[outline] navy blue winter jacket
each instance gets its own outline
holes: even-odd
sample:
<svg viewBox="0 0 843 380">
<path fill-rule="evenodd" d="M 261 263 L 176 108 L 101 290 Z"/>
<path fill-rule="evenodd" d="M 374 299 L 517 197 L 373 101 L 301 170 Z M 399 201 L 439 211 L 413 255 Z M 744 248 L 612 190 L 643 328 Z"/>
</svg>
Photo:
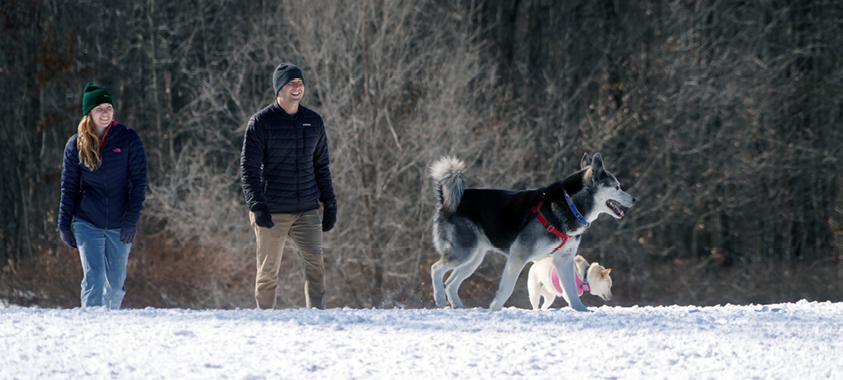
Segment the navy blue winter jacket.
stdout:
<svg viewBox="0 0 843 380">
<path fill-rule="evenodd" d="M 249 121 L 246 129 L 240 163 L 241 181 L 245 197 L 251 211 L 257 203 L 265 203 L 271 213 L 297 214 L 319 208 L 318 200 L 324 205 L 336 204 L 329 166 L 328 142 L 322 119 L 317 113 L 301 105 L 295 115 L 290 115 L 279 106 L 276 101 L 254 115 Z"/>
<path fill-rule="evenodd" d="M 95 171 L 89 170 L 80 160 L 77 144 L 77 134 L 73 135 L 67 142 L 64 153 L 62 174 L 61 195 L 58 223 L 59 229 L 70 230 L 73 218 L 78 218 L 103 229 L 120 229 L 124 220 L 138 222 L 143 206 L 147 184 L 147 159 L 141 141 L 137 133 L 121 124 L 114 122 L 107 134 L 101 150 L 102 165 Z"/>
</svg>

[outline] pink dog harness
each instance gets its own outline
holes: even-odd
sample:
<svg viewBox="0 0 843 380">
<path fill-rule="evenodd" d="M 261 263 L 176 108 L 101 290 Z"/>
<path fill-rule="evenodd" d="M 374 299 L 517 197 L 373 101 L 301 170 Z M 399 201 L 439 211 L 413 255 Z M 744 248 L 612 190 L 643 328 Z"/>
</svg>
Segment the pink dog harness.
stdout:
<svg viewBox="0 0 843 380">
<path fill-rule="evenodd" d="M 590 291 L 590 288 L 587 282 L 583 282 L 580 277 L 575 270 L 575 277 L 578 296 L 582 295 L 584 291 Z M 560 293 L 564 293 L 561 283 L 554 265 L 551 272 L 551 280 L 553 284 L 555 289 Z"/>
</svg>

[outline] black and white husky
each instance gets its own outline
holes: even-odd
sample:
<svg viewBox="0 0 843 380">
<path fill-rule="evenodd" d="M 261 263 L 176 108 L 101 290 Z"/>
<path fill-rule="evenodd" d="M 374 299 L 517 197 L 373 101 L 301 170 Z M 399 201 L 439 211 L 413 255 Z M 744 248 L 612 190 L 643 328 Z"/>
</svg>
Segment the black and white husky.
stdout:
<svg viewBox="0 0 843 380">
<path fill-rule="evenodd" d="M 433 220 L 433 242 L 441 257 L 431 268 L 435 304 L 444 308 L 446 300 L 455 308 L 465 308 L 458 295 L 459 285 L 476 270 L 482 262 L 486 252 L 491 250 L 508 256 L 502 275 L 501 284 L 489 308 L 494 311 L 500 310 L 511 295 L 519 274 L 527 263 L 551 254 L 565 292 L 569 294 L 577 294 L 575 282 L 573 259 L 581 240 L 581 235 L 600 214 L 605 213 L 617 219 L 624 217 L 623 208 L 630 208 L 636 199 L 622 190 L 616 178 L 604 168 L 604 163 L 599 153 L 590 158 L 586 152 L 581 161 L 581 170 L 562 181 L 535 190 L 511 191 L 492 189 L 465 189 L 465 165 L 460 159 L 444 157 L 430 166 L 438 203 Z M 587 311 L 578 297 L 572 297 L 570 304 L 576 310 Z M 444 273 L 453 270 L 447 281 L 443 283 Z"/>
</svg>

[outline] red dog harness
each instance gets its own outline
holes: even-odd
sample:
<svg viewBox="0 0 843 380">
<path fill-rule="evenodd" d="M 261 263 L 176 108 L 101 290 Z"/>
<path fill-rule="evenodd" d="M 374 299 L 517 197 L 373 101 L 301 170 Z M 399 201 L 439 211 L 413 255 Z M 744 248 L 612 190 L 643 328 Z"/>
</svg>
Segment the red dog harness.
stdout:
<svg viewBox="0 0 843 380">
<path fill-rule="evenodd" d="M 561 242 L 557 247 L 553 249 L 549 255 L 551 255 L 563 246 L 571 236 L 567 235 L 556 229 L 543 217 L 539 211 L 540 206 L 543 204 L 543 197 L 533 209 L 532 212 L 543 226 L 550 232 L 563 240 Z M 578 296 L 582 295 L 584 290 L 586 291 L 590 291 L 589 285 L 585 282 L 583 282 L 579 275 L 574 270 Z M 557 273 L 555 266 L 551 270 L 551 281 L 558 292 L 563 293 L 560 280 Z M 574 207 L 566 193 L 566 200 L 577 218 L 584 223 L 584 219 Z M 588 226 L 586 221 L 584 225 Z"/>
<path fill-rule="evenodd" d="M 551 251 L 549 255 L 551 255 L 564 245 L 571 236 L 567 235 L 556 229 L 543 217 L 539 211 L 539 209 L 543 202 L 543 198 L 534 208 L 532 212 L 540 222 L 548 231 L 562 239 L 561 243 L 555 248 Z"/>
</svg>

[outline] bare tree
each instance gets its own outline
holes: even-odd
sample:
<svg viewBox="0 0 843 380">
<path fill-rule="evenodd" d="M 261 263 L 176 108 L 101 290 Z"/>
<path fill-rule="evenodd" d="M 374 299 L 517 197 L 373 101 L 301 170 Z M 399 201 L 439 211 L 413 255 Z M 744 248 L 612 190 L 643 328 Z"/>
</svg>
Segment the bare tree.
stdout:
<svg viewBox="0 0 843 380">
<path fill-rule="evenodd" d="M 836 293 L 804 274 L 809 269 L 837 279 L 843 236 L 841 196 L 843 53 L 840 42 L 843 5 L 832 0 L 740 2 L 696 1 L 464 1 L 338 0 L 317 6 L 302 0 L 243 2 L 234 0 L 113 2 L 104 8 L 92 1 L 11 1 L 0 4 L 0 26 L 9 38 L 0 41 L 0 104 L 6 116 L 0 126 L 0 298 L 28 294 L 16 302 L 61 306 L 74 305 L 72 286 L 79 274 L 76 254 L 62 245 L 55 231 L 62 149 L 75 130 L 84 82 L 103 83 L 116 98 L 116 119 L 139 132 L 149 157 L 150 188 L 130 266 L 128 306 L 249 307 L 254 279 L 254 240 L 239 184 L 238 159 L 247 118 L 272 101 L 270 74 L 279 62 L 290 61 L 304 68 L 308 90 L 304 103 L 325 118 L 339 207 L 338 226 L 325 237 L 327 267 L 330 271 L 328 306 L 422 307 L 431 305 L 427 271 L 435 255 L 429 237 L 433 206 L 427 166 L 441 155 L 457 155 L 468 162 L 470 187 L 533 188 L 556 181 L 577 170 L 582 152 L 601 152 L 626 189 L 641 200 L 621 222 L 597 222 L 585 239 L 580 252 L 618 269 L 617 284 L 628 291 L 625 303 L 749 301 L 769 298 L 763 287 L 776 287 L 780 299 L 833 297 Z M 296 254 L 285 254 L 279 306 L 304 306 Z M 476 299 L 491 298 L 500 261 L 492 257 L 464 287 Z M 681 290 L 667 291 L 657 285 L 678 269 L 697 274 Z M 795 283 L 757 280 L 757 273 L 775 277 L 791 272 Z M 741 281 L 743 293 L 726 285 Z"/>
</svg>

